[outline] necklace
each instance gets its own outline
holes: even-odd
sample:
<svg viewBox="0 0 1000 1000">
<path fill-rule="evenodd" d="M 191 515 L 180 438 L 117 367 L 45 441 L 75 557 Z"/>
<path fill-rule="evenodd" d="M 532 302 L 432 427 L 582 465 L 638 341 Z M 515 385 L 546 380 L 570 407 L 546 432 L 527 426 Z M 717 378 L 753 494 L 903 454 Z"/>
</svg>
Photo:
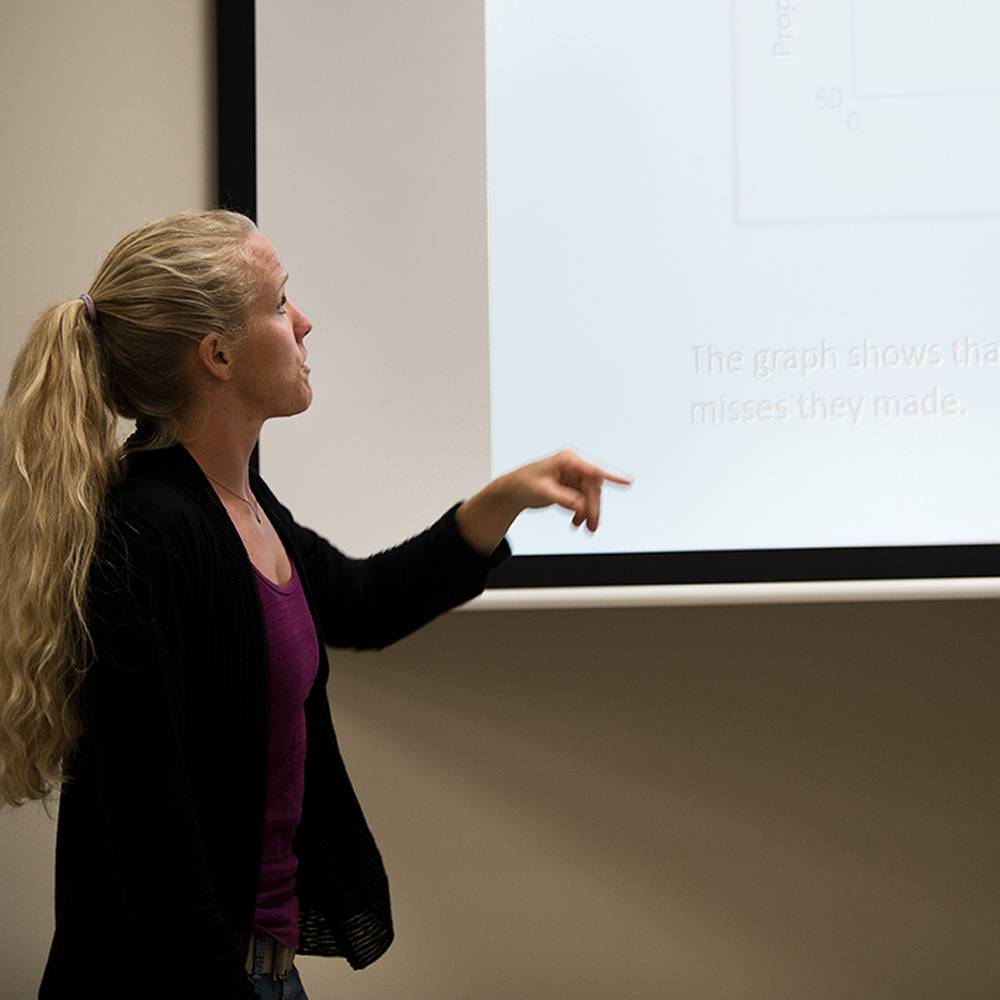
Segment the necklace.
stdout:
<svg viewBox="0 0 1000 1000">
<path fill-rule="evenodd" d="M 206 472 L 206 476 L 236 497 L 249 505 L 251 508 L 258 524 L 262 523 L 259 511 L 251 502 L 222 483 Z"/>
</svg>

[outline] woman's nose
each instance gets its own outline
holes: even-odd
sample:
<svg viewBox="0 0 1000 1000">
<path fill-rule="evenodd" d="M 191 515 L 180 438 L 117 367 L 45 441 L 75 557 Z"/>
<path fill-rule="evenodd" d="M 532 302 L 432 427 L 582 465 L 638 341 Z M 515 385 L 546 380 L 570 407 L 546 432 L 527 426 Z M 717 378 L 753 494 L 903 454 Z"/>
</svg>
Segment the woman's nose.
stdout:
<svg viewBox="0 0 1000 1000">
<path fill-rule="evenodd" d="M 303 313 L 293 306 L 295 314 L 295 325 L 296 331 L 299 337 L 303 337 L 311 331 L 312 327 L 312 323 Z"/>
</svg>

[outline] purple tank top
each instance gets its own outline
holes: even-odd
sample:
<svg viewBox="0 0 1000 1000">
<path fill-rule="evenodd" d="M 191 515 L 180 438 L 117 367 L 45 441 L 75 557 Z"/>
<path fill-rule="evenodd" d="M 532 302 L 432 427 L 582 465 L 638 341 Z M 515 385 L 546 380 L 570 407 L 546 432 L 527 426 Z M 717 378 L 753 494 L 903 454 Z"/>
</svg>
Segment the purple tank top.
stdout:
<svg viewBox="0 0 1000 1000">
<path fill-rule="evenodd" d="M 294 884 L 299 861 L 293 853 L 293 840 L 301 814 L 306 746 L 304 703 L 318 671 L 319 653 L 316 631 L 294 563 L 289 583 L 279 587 L 254 567 L 266 628 L 268 663 L 268 708 L 267 783 L 261 866 L 253 930 L 270 936 L 295 950 L 299 944 L 298 905 Z"/>
</svg>

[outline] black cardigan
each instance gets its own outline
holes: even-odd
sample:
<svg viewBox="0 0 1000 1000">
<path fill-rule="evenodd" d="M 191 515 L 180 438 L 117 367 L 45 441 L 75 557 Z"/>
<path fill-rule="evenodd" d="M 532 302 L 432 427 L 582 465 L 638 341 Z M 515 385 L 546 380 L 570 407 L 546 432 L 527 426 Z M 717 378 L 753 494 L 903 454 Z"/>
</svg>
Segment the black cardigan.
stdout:
<svg viewBox="0 0 1000 1000">
<path fill-rule="evenodd" d="M 188 451 L 180 446 L 128 455 L 126 478 L 107 495 L 86 610 L 98 654 L 81 687 L 86 731 L 70 760 L 59 804 L 55 868 L 55 931 L 39 992 L 40 1000 L 68 1000 L 82 995 L 84 978 L 102 972 L 94 986 L 103 998 L 175 996 L 179 973 L 195 996 L 224 1000 L 255 996 L 243 968 L 256 902 L 264 810 L 266 731 L 266 640 L 256 584 L 242 540 L 210 483 Z M 305 704 L 307 748 L 302 816 L 295 840 L 301 955 L 344 956 L 354 969 L 373 963 L 393 937 L 386 873 L 338 751 L 326 690 L 329 668 L 325 646 L 380 649 L 483 591 L 489 571 L 511 555 L 506 538 L 489 558 L 480 557 L 458 534 L 454 505 L 430 528 L 396 547 L 361 560 L 347 557 L 316 532 L 299 525 L 252 469 L 249 483 L 299 572 L 320 641 L 319 672 Z"/>
</svg>

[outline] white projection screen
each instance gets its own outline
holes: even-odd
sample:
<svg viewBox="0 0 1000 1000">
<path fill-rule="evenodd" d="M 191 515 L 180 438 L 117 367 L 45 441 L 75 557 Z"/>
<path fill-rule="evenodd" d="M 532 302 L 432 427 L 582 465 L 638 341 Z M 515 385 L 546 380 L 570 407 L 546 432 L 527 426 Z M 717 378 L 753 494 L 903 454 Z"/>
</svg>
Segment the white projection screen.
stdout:
<svg viewBox="0 0 1000 1000">
<path fill-rule="evenodd" d="M 248 151 L 233 150 L 224 126 L 241 109 L 220 103 L 220 163 L 251 161 L 253 212 L 290 273 L 287 293 L 315 325 L 307 340 L 315 396 L 308 412 L 265 424 L 259 448 L 261 472 L 297 517 L 355 556 L 378 550 L 414 534 L 492 477 L 565 446 L 635 481 L 631 487 L 605 486 L 600 530 L 574 529 L 561 508 L 525 512 L 509 533 L 514 555 L 472 606 L 994 596 L 1000 574 L 1000 254 L 1000 5 L 987 0 L 915 5 L 904 0 L 744 0 L 680 3 L 646 0 L 260 0 L 240 7 L 246 30 L 220 34 L 220 79 L 238 47 L 252 65 L 252 83 L 241 98 L 255 128 Z"/>
</svg>

